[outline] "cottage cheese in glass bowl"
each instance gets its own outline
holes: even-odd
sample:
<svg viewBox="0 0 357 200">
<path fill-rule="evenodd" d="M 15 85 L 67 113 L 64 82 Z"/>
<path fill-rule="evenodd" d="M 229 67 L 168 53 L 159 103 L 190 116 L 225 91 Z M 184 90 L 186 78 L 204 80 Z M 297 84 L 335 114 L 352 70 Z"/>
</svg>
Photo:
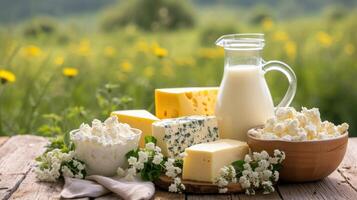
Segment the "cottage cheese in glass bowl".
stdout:
<svg viewBox="0 0 357 200">
<path fill-rule="evenodd" d="M 119 123 L 116 116 L 111 116 L 102 123 L 100 120 L 94 119 L 91 126 L 88 124 L 82 124 L 79 129 L 71 131 L 70 135 L 71 139 L 75 145 L 75 153 L 77 158 L 85 162 L 87 171 L 89 175 L 96 175 L 111 176 L 115 175 L 117 168 L 120 167 L 125 168 L 127 164 L 125 157 L 126 153 L 138 147 L 139 140 L 141 135 L 141 130 L 132 128 L 127 124 Z"/>
</svg>

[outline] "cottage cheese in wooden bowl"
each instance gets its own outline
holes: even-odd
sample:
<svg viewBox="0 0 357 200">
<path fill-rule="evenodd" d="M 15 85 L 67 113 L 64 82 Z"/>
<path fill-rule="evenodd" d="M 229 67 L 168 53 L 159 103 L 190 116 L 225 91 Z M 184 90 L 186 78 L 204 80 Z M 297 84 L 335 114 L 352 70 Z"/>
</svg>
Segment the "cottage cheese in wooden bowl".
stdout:
<svg viewBox="0 0 357 200">
<path fill-rule="evenodd" d="M 248 133 L 248 144 L 253 151 L 267 150 L 270 154 L 275 149 L 283 150 L 286 154 L 286 158 L 283 163 L 283 168 L 281 172 L 281 179 L 286 181 L 295 182 L 301 182 L 318 180 L 327 176 L 335 170 L 343 159 L 346 151 L 348 139 L 348 124 L 344 123 L 337 126 L 330 122 L 321 120 L 318 108 L 308 109 L 303 107 L 300 113 L 293 108 L 289 107 L 283 107 L 276 110 L 275 116 L 267 121 L 262 128 L 251 129 Z"/>
<path fill-rule="evenodd" d="M 92 121 L 92 125 L 86 124 L 82 124 L 79 129 L 71 131 L 70 135 L 72 140 L 75 145 L 75 153 L 78 158 L 86 163 L 86 168 L 89 175 L 93 174 L 98 175 L 111 176 L 115 174 L 118 167 L 125 167 L 126 163 L 125 154 L 130 151 L 138 147 L 138 143 L 141 135 L 141 131 L 137 129 L 132 128 L 127 124 L 119 123 L 116 116 L 113 116 L 102 122 L 96 119 Z"/>
</svg>

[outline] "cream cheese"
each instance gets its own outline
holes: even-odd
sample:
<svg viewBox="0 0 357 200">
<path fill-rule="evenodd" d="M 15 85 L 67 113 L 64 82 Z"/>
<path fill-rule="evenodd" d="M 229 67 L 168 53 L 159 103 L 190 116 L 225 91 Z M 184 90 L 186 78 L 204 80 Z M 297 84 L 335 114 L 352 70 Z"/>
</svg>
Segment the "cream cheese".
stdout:
<svg viewBox="0 0 357 200">
<path fill-rule="evenodd" d="M 347 132 L 349 125 L 346 123 L 337 126 L 330 122 L 321 120 L 319 110 L 316 108 L 308 109 L 303 106 L 301 112 L 296 111 L 293 107 L 280 107 L 275 111 L 275 116 L 267 120 L 262 129 L 251 129 L 248 133 L 256 137 L 264 139 L 279 139 L 289 141 L 322 140 L 337 137 Z"/>
<path fill-rule="evenodd" d="M 103 122 L 97 119 L 93 120 L 91 126 L 88 124 L 82 124 L 80 128 L 71 132 L 71 139 L 75 145 L 75 156 L 86 163 L 86 168 L 89 174 L 111 176 L 115 174 L 118 167 L 124 168 L 126 164 L 125 154 L 131 150 L 137 148 L 141 133 L 140 130 L 131 128 L 128 124 L 119 123 L 116 116 L 111 116 Z"/>
</svg>

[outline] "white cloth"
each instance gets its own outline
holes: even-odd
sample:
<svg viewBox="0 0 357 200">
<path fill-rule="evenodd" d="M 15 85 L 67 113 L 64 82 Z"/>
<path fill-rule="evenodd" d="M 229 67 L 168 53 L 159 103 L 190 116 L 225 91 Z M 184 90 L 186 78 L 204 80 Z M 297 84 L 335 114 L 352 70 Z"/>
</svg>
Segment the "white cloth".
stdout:
<svg viewBox="0 0 357 200">
<path fill-rule="evenodd" d="M 61 197 L 66 198 L 94 197 L 98 197 L 111 192 L 115 193 L 121 197 L 126 200 L 146 200 L 151 199 L 155 192 L 155 188 L 152 182 L 145 182 L 138 179 L 133 181 L 129 181 L 115 177 L 110 177 L 112 178 L 96 175 L 92 175 L 85 178 L 88 180 L 86 180 L 71 178 L 66 177 L 64 187 L 61 193 Z"/>
</svg>

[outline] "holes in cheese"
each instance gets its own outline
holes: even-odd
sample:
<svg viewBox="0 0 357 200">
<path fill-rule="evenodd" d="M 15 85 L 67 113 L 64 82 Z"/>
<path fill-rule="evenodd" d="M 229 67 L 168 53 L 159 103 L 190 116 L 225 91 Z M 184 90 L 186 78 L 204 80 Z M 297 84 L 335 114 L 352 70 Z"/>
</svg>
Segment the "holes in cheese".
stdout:
<svg viewBox="0 0 357 200">
<path fill-rule="evenodd" d="M 131 127 L 139 129 L 143 132 L 142 133 L 139 144 L 140 148 L 145 146 L 144 138 L 149 135 L 150 137 L 152 134 L 152 123 L 159 120 L 156 116 L 153 115 L 149 112 L 145 110 L 123 110 L 121 111 L 115 111 L 110 114 L 112 115 L 116 115 L 118 118 L 119 122 L 129 124 Z"/>
<path fill-rule="evenodd" d="M 174 118 L 183 116 L 200 115 L 205 115 L 207 116 L 214 115 L 214 112 L 218 90 L 218 87 L 193 87 L 191 88 L 179 88 L 157 89 L 155 91 L 155 98 L 156 116 L 161 119 L 166 118 Z"/>
<path fill-rule="evenodd" d="M 184 157 L 183 172 L 182 176 L 184 180 L 189 180 L 207 182 L 214 182 L 219 174 L 219 170 L 223 167 L 230 164 L 235 161 L 244 159 L 244 156 L 249 153 L 249 148 L 246 142 L 242 142 L 237 140 L 225 139 L 222 139 L 211 142 L 194 145 L 190 147 L 185 149 L 186 156 Z"/>
</svg>

